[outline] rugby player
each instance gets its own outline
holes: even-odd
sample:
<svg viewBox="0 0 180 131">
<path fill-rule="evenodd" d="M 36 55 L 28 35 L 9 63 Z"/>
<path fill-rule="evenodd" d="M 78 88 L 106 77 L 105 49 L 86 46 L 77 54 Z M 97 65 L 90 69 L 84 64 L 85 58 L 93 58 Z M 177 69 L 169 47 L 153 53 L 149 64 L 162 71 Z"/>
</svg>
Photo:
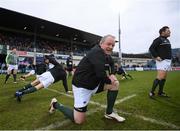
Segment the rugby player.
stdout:
<svg viewBox="0 0 180 131">
<path fill-rule="evenodd" d="M 63 82 L 63 85 L 67 93 L 68 91 L 68 86 L 66 76 L 66 72 L 63 68 L 62 65 L 57 62 L 54 57 L 49 56 L 45 55 L 45 63 L 49 64 L 50 63 L 54 65 L 55 66 L 44 73 L 42 74 L 35 80 L 29 84 L 26 85 L 21 89 L 17 91 L 16 90 L 15 96 L 19 102 L 20 102 L 23 95 L 29 94 L 37 91 L 43 88 L 47 88 L 48 87 L 52 84 L 58 82 L 60 80 L 64 81 Z"/>
<path fill-rule="evenodd" d="M 57 109 L 57 110 L 61 111 L 64 115 L 77 124 L 81 124 L 85 122 L 86 116 L 87 107 L 91 97 L 93 94 L 103 92 L 101 91 L 107 90 L 107 108 L 104 117 L 108 119 L 114 119 L 118 121 L 119 122 L 123 122 L 125 119 L 113 111 L 114 104 L 116 100 L 118 93 L 119 83 L 116 77 L 112 74 L 108 76 L 106 73 L 105 67 L 106 61 L 106 55 L 110 55 L 112 52 L 115 45 L 115 37 L 111 35 L 106 35 L 101 39 L 100 43 L 91 49 L 87 54 L 80 62 L 77 67 L 75 73 L 73 77 L 72 84 L 74 99 L 74 109 L 72 109 L 60 103 L 58 103 L 56 98 L 51 99 L 50 108 L 49 112 L 52 113 Z"/>
<path fill-rule="evenodd" d="M 171 44 L 169 40 L 166 38 L 170 37 L 170 30 L 168 26 L 163 26 L 159 31 L 160 36 L 154 40 L 149 49 L 150 52 L 155 59 L 156 60 L 157 74 L 156 78 L 153 82 L 153 85 L 149 94 L 150 97 L 153 97 L 155 94 L 155 90 L 158 85 L 159 85 L 159 89 L 158 94 L 159 96 L 163 96 L 167 97 L 167 94 L 163 91 L 164 87 L 166 81 L 167 73 L 171 68 L 171 61 L 172 57 L 171 50 Z"/>
</svg>

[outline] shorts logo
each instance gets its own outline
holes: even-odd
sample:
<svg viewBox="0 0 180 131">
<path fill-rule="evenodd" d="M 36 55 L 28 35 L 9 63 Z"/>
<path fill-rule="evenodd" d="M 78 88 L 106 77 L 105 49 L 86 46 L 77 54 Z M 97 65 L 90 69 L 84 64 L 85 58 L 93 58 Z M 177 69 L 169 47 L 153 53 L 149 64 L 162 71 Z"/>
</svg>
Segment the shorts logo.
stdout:
<svg viewBox="0 0 180 131">
<path fill-rule="evenodd" d="M 86 101 L 84 101 L 83 104 L 86 104 Z"/>
<path fill-rule="evenodd" d="M 79 111 L 83 111 L 84 110 L 80 108 L 76 109 Z"/>
</svg>

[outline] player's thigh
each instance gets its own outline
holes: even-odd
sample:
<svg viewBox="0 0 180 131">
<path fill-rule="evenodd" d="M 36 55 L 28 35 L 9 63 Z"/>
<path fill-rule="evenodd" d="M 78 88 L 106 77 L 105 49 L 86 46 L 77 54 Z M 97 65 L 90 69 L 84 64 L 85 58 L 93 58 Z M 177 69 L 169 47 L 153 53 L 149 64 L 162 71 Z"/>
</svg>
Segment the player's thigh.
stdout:
<svg viewBox="0 0 180 131">
<path fill-rule="evenodd" d="M 45 87 L 44 86 L 42 83 L 40 83 L 34 87 L 38 90 L 39 90 Z"/>
<path fill-rule="evenodd" d="M 77 111 L 74 109 L 74 122 L 77 124 L 82 124 L 85 120 L 86 116 L 85 112 L 81 112 Z"/>
<path fill-rule="evenodd" d="M 14 65 L 12 66 L 13 70 L 13 74 L 17 74 L 18 69 L 18 65 Z"/>
<path fill-rule="evenodd" d="M 158 70 L 157 73 L 157 78 L 161 80 L 161 79 L 165 79 L 167 75 L 167 71 L 162 70 Z"/>
<path fill-rule="evenodd" d="M 118 90 L 119 88 L 119 81 L 116 81 L 116 84 L 104 84 L 104 90 Z"/>
<path fill-rule="evenodd" d="M 14 65 L 8 65 L 7 72 L 7 74 L 11 74 L 13 69 L 14 69 L 13 66 Z"/>
<path fill-rule="evenodd" d="M 32 82 L 31 83 L 32 86 L 35 86 L 41 82 L 37 79 Z"/>
<path fill-rule="evenodd" d="M 17 69 L 14 69 L 13 72 L 13 74 L 17 74 Z"/>
</svg>

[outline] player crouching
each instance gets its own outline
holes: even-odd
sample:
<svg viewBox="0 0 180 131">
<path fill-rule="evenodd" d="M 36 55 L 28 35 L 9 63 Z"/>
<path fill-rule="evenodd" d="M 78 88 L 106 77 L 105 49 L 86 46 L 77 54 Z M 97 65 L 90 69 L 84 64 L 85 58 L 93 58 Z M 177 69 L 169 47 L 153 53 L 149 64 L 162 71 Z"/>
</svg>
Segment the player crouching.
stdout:
<svg viewBox="0 0 180 131">
<path fill-rule="evenodd" d="M 32 93 L 37 91 L 43 88 L 46 88 L 52 84 L 58 82 L 60 80 L 64 81 L 63 82 L 63 85 L 67 93 L 68 89 L 67 81 L 66 77 L 66 73 L 61 64 L 58 63 L 53 57 L 49 56 L 46 55 L 45 58 L 45 63 L 49 64 L 50 63 L 54 65 L 55 66 L 44 73 L 42 74 L 35 80 L 29 84 L 26 85 L 21 89 L 17 91 L 16 90 L 15 96 L 17 100 L 18 101 L 20 102 L 23 95 Z"/>
</svg>

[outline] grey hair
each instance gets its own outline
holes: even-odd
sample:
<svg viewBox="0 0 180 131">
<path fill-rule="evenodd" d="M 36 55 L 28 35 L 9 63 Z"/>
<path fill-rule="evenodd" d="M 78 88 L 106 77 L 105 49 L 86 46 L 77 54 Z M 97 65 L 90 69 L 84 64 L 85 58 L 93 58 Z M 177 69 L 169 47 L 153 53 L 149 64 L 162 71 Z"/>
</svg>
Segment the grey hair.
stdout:
<svg viewBox="0 0 180 131">
<path fill-rule="evenodd" d="M 101 45 L 101 44 L 105 42 L 105 40 L 109 37 L 111 37 L 115 39 L 115 36 L 111 35 L 106 35 L 102 37 L 99 44 Z"/>
</svg>

